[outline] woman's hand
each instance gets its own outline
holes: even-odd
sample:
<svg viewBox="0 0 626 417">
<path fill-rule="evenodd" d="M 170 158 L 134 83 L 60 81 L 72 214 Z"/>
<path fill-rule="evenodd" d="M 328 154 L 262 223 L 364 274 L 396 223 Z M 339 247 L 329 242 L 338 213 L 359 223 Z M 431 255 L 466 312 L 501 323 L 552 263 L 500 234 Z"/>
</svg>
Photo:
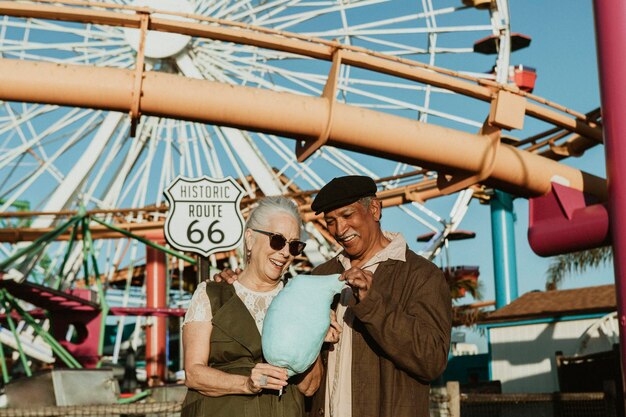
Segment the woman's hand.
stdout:
<svg viewBox="0 0 626 417">
<path fill-rule="evenodd" d="M 279 390 L 287 385 L 288 374 L 286 369 L 278 367 L 265 363 L 257 363 L 253 369 L 246 383 L 246 385 L 251 394 L 255 394 L 260 392 L 264 389 Z"/>
<path fill-rule="evenodd" d="M 338 342 L 340 335 L 342 331 L 342 326 L 338 322 L 336 318 L 336 312 L 333 310 L 331 310 L 330 315 L 330 325 L 326 335 L 323 342 L 331 343 L 333 344 Z"/>
</svg>

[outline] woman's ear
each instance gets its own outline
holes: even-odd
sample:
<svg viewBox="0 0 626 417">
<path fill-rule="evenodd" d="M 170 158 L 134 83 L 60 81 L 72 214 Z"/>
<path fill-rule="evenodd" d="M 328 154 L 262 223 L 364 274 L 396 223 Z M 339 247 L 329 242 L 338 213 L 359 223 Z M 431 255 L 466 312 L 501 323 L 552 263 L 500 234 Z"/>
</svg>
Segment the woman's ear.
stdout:
<svg viewBox="0 0 626 417">
<path fill-rule="evenodd" d="M 245 244 L 245 249 L 246 251 L 250 251 L 254 242 L 254 239 L 252 230 L 248 228 L 249 229 L 246 229 L 244 234 Z"/>
</svg>

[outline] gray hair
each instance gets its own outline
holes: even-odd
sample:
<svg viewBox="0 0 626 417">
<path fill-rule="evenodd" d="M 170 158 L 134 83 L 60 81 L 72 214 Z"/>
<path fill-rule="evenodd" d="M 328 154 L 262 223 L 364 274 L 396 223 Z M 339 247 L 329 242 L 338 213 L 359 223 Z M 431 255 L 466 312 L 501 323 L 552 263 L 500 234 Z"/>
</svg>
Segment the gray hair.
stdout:
<svg viewBox="0 0 626 417">
<path fill-rule="evenodd" d="M 369 197 L 364 197 L 359 199 L 358 202 L 367 209 L 369 209 L 370 204 L 377 199 L 376 198 L 375 196 L 367 196 Z M 380 218 L 382 218 L 382 209 L 380 213 Z"/>
<path fill-rule="evenodd" d="M 245 225 L 245 229 L 262 229 L 266 228 L 270 221 L 270 218 L 278 213 L 283 213 L 292 216 L 296 221 L 299 226 L 300 232 L 302 229 L 302 220 L 297 205 L 291 200 L 282 196 L 268 196 L 259 200 L 256 207 L 251 211 Z M 244 260 L 247 265 L 248 259 L 249 248 L 247 248 L 244 239 Z"/>
</svg>

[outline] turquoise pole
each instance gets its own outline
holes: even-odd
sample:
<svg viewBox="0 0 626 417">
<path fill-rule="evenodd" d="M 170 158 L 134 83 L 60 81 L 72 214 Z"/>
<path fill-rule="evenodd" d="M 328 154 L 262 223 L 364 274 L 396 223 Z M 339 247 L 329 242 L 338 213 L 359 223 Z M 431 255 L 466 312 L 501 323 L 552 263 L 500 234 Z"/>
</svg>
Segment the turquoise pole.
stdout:
<svg viewBox="0 0 626 417">
<path fill-rule="evenodd" d="M 516 257 L 514 225 L 515 217 L 513 209 L 513 197 L 509 194 L 496 190 L 495 191 L 490 203 L 491 213 L 492 237 L 492 243 L 493 249 L 496 308 L 498 309 L 507 305 L 518 297 Z"/>
</svg>

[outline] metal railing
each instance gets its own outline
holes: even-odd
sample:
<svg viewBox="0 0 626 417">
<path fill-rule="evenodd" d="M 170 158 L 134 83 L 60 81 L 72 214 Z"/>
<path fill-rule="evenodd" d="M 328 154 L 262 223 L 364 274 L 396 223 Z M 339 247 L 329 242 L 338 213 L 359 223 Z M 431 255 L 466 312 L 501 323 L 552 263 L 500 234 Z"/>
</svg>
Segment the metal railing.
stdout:
<svg viewBox="0 0 626 417">
<path fill-rule="evenodd" d="M 436 387 L 431 390 L 430 401 L 430 417 L 606 417 L 620 417 L 614 396 L 607 392 L 577 393 L 550 393 L 530 394 L 526 393 L 508 394 L 461 393 L 457 382 L 448 382 L 445 387 Z M 180 415 L 182 403 L 178 401 L 168 402 L 148 402 L 138 402 L 127 404 L 52 406 L 25 408 L 0 408 L 0 417 L 29 417 L 74 416 L 80 417 L 97 416 L 143 415 L 151 417 L 175 417 Z"/>
</svg>

